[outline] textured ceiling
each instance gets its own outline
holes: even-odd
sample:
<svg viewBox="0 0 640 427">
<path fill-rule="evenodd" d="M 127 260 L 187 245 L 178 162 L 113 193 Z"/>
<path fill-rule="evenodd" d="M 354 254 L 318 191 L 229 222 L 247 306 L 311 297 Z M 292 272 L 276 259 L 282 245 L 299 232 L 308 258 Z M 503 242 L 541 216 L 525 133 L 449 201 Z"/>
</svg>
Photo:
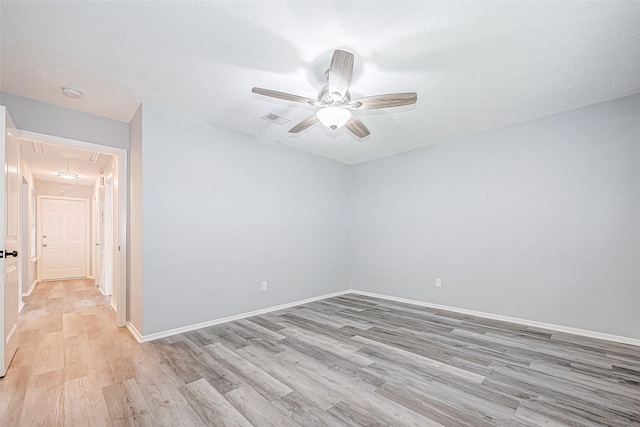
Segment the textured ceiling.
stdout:
<svg viewBox="0 0 640 427">
<path fill-rule="evenodd" d="M 165 105 L 206 120 L 256 136 L 261 141 L 279 143 L 351 164 L 494 128 L 640 92 L 640 2 L 352 2 L 346 1 L 296 2 L 292 1 L 214 2 L 1 2 L 1 91 L 127 122 L 141 101 Z M 414 91 L 418 93 L 417 105 L 392 109 L 356 112 L 373 134 L 360 142 L 345 129 L 332 131 L 317 124 L 297 135 L 287 134 L 288 128 L 314 113 L 314 107 L 267 98 L 250 93 L 253 85 L 315 98 L 322 85 L 334 49 L 346 49 L 355 55 L 354 75 L 350 90 L 354 98 L 381 93 Z M 62 97 L 60 86 L 76 87 L 86 94 L 80 101 Z M 292 119 L 283 126 L 260 119 L 269 112 Z"/>
</svg>

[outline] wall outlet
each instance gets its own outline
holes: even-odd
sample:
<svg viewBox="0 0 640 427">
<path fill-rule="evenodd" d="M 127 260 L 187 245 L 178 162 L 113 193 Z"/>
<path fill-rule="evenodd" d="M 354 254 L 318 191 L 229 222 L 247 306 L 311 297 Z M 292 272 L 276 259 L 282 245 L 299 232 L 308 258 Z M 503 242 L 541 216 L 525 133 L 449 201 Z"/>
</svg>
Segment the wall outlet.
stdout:
<svg viewBox="0 0 640 427">
<path fill-rule="evenodd" d="M 435 287 L 442 287 L 442 279 L 440 278 L 435 278 Z"/>
<path fill-rule="evenodd" d="M 262 291 L 266 291 L 268 289 L 268 285 L 267 281 L 262 281 L 261 284 L 261 289 Z"/>
</svg>

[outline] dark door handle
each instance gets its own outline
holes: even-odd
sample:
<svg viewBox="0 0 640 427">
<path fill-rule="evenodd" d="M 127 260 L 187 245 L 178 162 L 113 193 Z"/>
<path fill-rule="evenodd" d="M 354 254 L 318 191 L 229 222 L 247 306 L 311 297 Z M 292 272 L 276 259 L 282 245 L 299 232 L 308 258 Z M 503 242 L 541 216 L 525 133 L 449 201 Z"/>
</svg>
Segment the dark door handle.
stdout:
<svg viewBox="0 0 640 427">
<path fill-rule="evenodd" d="M 18 256 L 18 252 L 14 250 L 13 252 L 10 252 L 6 250 L 4 252 L 5 259 L 6 258 L 10 256 L 16 257 Z"/>
</svg>

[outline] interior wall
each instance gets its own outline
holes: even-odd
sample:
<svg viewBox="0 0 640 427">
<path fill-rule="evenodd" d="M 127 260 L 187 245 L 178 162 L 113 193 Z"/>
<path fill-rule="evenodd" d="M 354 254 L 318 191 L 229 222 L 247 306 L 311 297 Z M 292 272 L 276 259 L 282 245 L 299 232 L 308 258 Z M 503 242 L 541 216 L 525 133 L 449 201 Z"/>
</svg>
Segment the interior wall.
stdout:
<svg viewBox="0 0 640 427">
<path fill-rule="evenodd" d="M 37 195 L 42 195 L 64 197 L 85 198 L 92 199 L 93 194 L 93 190 L 91 186 L 83 186 L 71 184 L 66 184 L 37 180 L 35 183 L 35 191 Z"/>
<path fill-rule="evenodd" d="M 80 112 L 61 107 L 6 93 L 0 93 L 0 104 L 6 106 L 15 123 L 15 128 L 50 135 L 126 149 L 128 148 L 128 124 L 85 113 Z"/>
<path fill-rule="evenodd" d="M 160 107 L 144 104 L 142 108 L 142 211 L 136 213 L 144 225 L 142 231 L 143 334 L 150 334 L 223 317 L 344 290 L 349 288 L 348 249 L 348 167 L 340 163 L 276 145 L 257 144 L 253 137 Z M 261 281 L 268 281 L 268 291 L 260 291 Z M 132 171 L 136 143 L 132 140 Z M 136 243 L 132 232 L 132 253 Z M 138 196 L 132 188 L 132 201 Z"/>
<path fill-rule="evenodd" d="M 640 331 L 640 94 L 356 165 L 352 168 L 351 253 L 352 288 L 366 291 L 639 339 Z M 434 287 L 434 278 L 442 278 L 442 288 Z"/>
</svg>

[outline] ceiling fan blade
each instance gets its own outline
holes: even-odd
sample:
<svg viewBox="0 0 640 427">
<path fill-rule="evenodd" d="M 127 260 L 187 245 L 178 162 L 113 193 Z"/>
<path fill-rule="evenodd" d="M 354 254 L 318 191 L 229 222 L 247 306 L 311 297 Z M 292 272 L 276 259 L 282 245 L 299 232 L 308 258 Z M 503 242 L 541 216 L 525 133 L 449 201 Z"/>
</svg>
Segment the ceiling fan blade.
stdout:
<svg viewBox="0 0 640 427">
<path fill-rule="evenodd" d="M 417 93 L 393 93 L 391 94 L 385 94 L 369 96 L 353 100 L 347 106 L 354 109 L 374 109 L 392 107 L 396 107 L 406 105 L 415 104 L 417 100 Z"/>
<path fill-rule="evenodd" d="M 328 88 L 331 95 L 335 93 L 339 94 L 337 101 L 343 98 L 346 94 L 352 77 L 354 58 L 353 54 L 340 50 L 336 50 L 333 55 L 330 68 L 328 71 Z"/>
<path fill-rule="evenodd" d="M 354 114 L 349 121 L 345 125 L 352 133 L 361 138 L 365 137 L 371 134 L 368 129 L 361 120 L 359 120 Z"/>
<path fill-rule="evenodd" d="M 314 113 L 314 115 L 309 117 L 305 119 L 289 130 L 289 133 L 298 133 L 319 121 L 317 117 Z"/>
<path fill-rule="evenodd" d="M 261 88 L 255 87 L 252 88 L 252 92 L 258 94 L 285 100 L 295 102 L 304 103 L 312 105 L 317 105 L 317 101 L 312 99 L 300 96 L 282 92 Z"/>
</svg>

